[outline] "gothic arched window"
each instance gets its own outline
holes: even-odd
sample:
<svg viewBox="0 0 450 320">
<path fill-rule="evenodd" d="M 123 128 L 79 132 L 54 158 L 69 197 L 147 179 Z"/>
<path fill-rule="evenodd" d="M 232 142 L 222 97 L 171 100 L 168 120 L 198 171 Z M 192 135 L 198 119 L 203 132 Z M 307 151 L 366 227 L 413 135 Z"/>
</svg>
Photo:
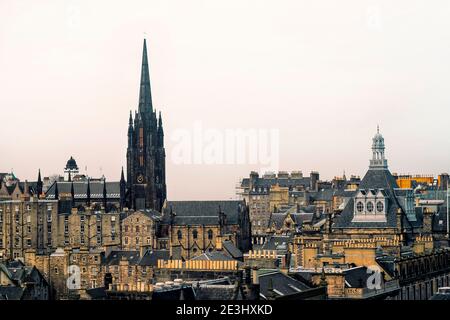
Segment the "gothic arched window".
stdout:
<svg viewBox="0 0 450 320">
<path fill-rule="evenodd" d="M 181 230 L 178 230 L 177 233 L 178 240 L 181 240 L 182 238 L 182 234 Z"/>
<path fill-rule="evenodd" d="M 198 235 L 198 232 L 195 228 L 193 231 L 193 238 L 196 239 L 197 239 Z"/>
<path fill-rule="evenodd" d="M 212 240 L 213 236 L 213 232 L 210 228 L 208 231 L 208 239 L 211 240 Z"/>
</svg>

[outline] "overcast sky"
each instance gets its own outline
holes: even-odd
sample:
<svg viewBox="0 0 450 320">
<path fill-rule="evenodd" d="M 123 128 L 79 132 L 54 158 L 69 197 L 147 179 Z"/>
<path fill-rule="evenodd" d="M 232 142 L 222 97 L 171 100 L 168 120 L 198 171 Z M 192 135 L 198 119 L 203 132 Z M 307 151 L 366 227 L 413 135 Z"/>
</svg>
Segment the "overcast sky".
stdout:
<svg viewBox="0 0 450 320">
<path fill-rule="evenodd" d="M 358 0 L 346 1 L 178 0 L 153 0 L 120 2 L 106 1 L 0 1 L 0 106 L 1 110 L 0 139 L 0 173 L 13 169 L 20 179 L 36 180 L 38 167 L 45 176 L 62 172 L 68 157 L 74 156 L 83 172 L 95 177 L 105 175 L 109 181 L 119 179 L 121 166 L 125 166 L 128 114 L 137 108 L 142 44 L 145 31 L 148 43 L 150 71 L 154 107 L 162 111 L 166 140 L 168 197 L 173 200 L 190 199 L 226 199 L 234 197 L 236 182 L 252 170 L 261 170 L 259 164 L 181 164 L 173 160 L 173 151 L 178 142 L 173 136 L 175 132 L 193 132 L 196 124 L 222 132 L 240 129 L 279 130 L 279 170 L 320 171 L 321 178 L 329 179 L 342 173 L 364 175 L 369 163 L 371 141 L 378 123 L 386 143 L 386 153 L 392 172 L 403 173 L 437 174 L 449 171 L 450 71 L 450 2 L 446 0 L 422 1 L 370 1 Z"/>
</svg>

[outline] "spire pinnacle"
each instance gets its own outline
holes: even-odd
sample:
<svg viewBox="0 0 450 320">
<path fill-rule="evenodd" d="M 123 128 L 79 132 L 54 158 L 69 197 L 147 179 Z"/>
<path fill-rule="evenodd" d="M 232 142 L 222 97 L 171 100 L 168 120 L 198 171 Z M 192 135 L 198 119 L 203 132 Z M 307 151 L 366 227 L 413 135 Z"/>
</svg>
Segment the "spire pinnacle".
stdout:
<svg viewBox="0 0 450 320">
<path fill-rule="evenodd" d="M 125 181 L 124 176 L 124 170 L 122 165 L 121 174 L 121 179 L 119 180 L 124 181 Z"/>
<path fill-rule="evenodd" d="M 139 97 L 139 112 L 148 112 L 152 111 L 152 102 L 150 82 L 149 71 L 148 61 L 147 54 L 147 50 L 146 39 L 144 39 L 142 60 L 141 71 L 140 92 Z"/>
</svg>

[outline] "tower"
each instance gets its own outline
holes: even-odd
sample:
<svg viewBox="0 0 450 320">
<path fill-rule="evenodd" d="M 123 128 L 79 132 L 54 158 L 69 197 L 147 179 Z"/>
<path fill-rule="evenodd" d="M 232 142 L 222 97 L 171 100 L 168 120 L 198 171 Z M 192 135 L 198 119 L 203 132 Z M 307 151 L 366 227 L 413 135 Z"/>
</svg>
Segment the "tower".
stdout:
<svg viewBox="0 0 450 320">
<path fill-rule="evenodd" d="M 130 110 L 128 130 L 127 167 L 127 206 L 136 210 L 141 209 L 151 209 L 160 210 L 166 197 L 164 136 L 162 122 L 162 118 L 160 112 L 157 120 L 156 112 L 153 108 L 148 64 L 146 40 L 144 38 L 138 110 L 135 112 L 134 119 Z"/>
<path fill-rule="evenodd" d="M 64 181 L 69 181 L 71 180 L 68 180 L 72 178 L 79 173 L 79 169 L 77 164 L 74 158 L 71 156 L 69 160 L 67 161 L 66 166 L 64 169 Z"/>
<path fill-rule="evenodd" d="M 379 131 L 379 127 L 377 125 L 377 132 L 373 138 L 372 141 L 372 151 L 373 155 L 371 160 L 370 161 L 370 169 L 387 169 L 387 159 L 385 159 L 385 150 L 384 139 L 382 135 L 381 135 Z"/>
</svg>

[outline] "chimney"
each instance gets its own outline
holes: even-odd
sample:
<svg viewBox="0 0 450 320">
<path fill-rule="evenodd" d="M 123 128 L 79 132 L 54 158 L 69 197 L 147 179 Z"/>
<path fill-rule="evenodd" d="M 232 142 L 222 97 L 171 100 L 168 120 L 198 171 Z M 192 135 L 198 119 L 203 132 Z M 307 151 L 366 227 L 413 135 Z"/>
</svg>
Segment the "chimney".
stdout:
<svg viewBox="0 0 450 320">
<path fill-rule="evenodd" d="M 256 266 L 252 268 L 252 283 L 256 285 L 259 284 L 258 270 L 258 266 L 257 268 Z"/>
<path fill-rule="evenodd" d="M 221 235 L 217 235 L 219 236 L 216 236 L 216 250 L 223 250 L 223 245 L 222 245 L 223 243 L 222 242 L 223 240 Z"/>
</svg>

